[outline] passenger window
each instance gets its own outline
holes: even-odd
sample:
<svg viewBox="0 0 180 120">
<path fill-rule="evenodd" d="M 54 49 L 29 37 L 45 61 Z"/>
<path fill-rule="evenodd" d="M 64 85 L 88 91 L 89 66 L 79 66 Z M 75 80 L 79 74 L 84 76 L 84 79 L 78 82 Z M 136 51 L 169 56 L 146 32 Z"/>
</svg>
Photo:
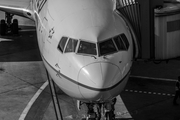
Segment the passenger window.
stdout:
<svg viewBox="0 0 180 120">
<path fill-rule="evenodd" d="M 115 52 L 117 52 L 117 50 L 112 40 L 113 39 L 108 39 L 110 40 L 107 40 L 103 42 L 99 43 L 100 53 L 100 55 L 104 55 L 109 54 Z"/>
<path fill-rule="evenodd" d="M 74 39 L 72 39 L 70 38 L 66 47 L 65 52 L 75 52 L 78 40 Z"/>
<path fill-rule="evenodd" d="M 78 53 L 85 54 L 97 55 L 96 46 L 96 44 L 95 43 L 91 43 L 83 41 L 80 41 L 79 48 L 78 49 Z"/>
<path fill-rule="evenodd" d="M 115 38 L 114 36 L 114 40 L 118 48 L 118 50 L 127 50 L 125 45 L 120 36 L 116 36 Z"/>
<path fill-rule="evenodd" d="M 127 49 L 129 48 L 129 42 L 125 34 L 122 34 L 120 35 L 125 44 Z"/>
<path fill-rule="evenodd" d="M 59 43 L 58 48 L 62 53 L 63 51 L 68 38 L 66 37 L 62 37 Z"/>
</svg>

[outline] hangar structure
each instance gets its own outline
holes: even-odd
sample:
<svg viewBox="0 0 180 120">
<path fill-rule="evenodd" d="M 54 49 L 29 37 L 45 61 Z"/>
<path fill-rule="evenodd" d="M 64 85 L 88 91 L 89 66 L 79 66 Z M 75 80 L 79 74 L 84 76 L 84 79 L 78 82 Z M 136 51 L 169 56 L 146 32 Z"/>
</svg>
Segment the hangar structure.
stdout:
<svg viewBox="0 0 180 120">
<path fill-rule="evenodd" d="M 180 55 L 180 2 L 177 0 L 117 0 L 116 2 L 118 10 L 127 19 L 128 19 L 135 32 L 137 40 L 138 40 L 139 52 L 138 58 L 140 59 L 157 60 L 165 60 L 179 57 Z"/>
</svg>

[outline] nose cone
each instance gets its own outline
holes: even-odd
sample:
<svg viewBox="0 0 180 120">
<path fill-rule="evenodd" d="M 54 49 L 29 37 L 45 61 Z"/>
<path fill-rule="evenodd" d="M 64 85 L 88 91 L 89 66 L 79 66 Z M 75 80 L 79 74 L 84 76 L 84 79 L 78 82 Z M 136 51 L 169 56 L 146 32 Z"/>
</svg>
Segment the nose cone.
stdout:
<svg viewBox="0 0 180 120">
<path fill-rule="evenodd" d="M 80 70 L 78 78 L 79 84 L 79 90 L 81 94 L 85 99 L 86 100 L 97 101 L 106 100 L 110 98 L 111 98 L 111 92 L 110 92 L 113 87 L 121 78 L 121 74 L 119 69 L 116 65 L 109 63 L 105 63 L 99 62 L 101 63 L 96 63 L 90 64 L 86 66 L 85 66 Z"/>
<path fill-rule="evenodd" d="M 110 63 L 106 63 L 98 62 L 100 63 L 95 63 L 87 65 L 82 68 L 81 69 L 79 73 L 78 79 L 79 83 L 83 84 L 84 86 L 85 87 L 95 89 L 104 89 L 108 88 L 112 86 L 117 82 L 119 81 L 117 80 L 122 79 L 119 77 L 121 77 L 119 68 L 115 65 Z"/>
</svg>

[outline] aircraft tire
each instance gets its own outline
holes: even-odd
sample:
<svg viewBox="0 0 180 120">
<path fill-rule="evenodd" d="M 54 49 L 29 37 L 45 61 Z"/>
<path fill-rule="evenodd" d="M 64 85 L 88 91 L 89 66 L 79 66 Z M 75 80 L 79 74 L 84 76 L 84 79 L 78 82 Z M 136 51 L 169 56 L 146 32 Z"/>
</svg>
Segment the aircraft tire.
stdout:
<svg viewBox="0 0 180 120">
<path fill-rule="evenodd" d="M 0 35 L 4 36 L 5 34 L 6 36 L 6 32 L 7 26 L 5 20 L 3 20 L 5 19 L 1 20 L 0 29 Z"/>
<path fill-rule="evenodd" d="M 19 34 L 19 33 L 18 20 L 16 19 L 14 19 L 12 24 L 12 28 L 11 29 L 13 30 L 11 30 L 13 34 Z"/>
</svg>

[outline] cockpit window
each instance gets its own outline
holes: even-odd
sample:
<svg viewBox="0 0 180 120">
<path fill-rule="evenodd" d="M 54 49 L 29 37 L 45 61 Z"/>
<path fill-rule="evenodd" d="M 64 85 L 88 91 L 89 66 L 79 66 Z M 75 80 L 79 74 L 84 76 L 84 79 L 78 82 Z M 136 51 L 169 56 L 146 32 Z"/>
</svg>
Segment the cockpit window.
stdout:
<svg viewBox="0 0 180 120">
<path fill-rule="evenodd" d="M 62 37 L 59 43 L 58 48 L 62 53 L 63 51 L 68 38 L 66 37 Z"/>
<path fill-rule="evenodd" d="M 116 52 L 117 52 L 117 50 L 112 40 L 113 39 L 108 39 L 110 40 L 107 40 L 103 42 L 99 43 L 100 55 L 104 55 L 109 54 Z"/>
<path fill-rule="evenodd" d="M 66 37 L 62 37 L 58 45 L 58 49 L 63 53 L 63 52 L 65 53 L 72 52 L 76 52 L 80 54 L 93 55 L 97 55 L 99 53 L 99 56 L 108 55 L 108 54 L 112 54 L 119 51 L 127 51 L 130 45 L 128 40 L 125 34 L 121 34 L 119 35 L 114 37 L 103 41 L 98 43 L 93 43 L 81 40 Z M 98 53 L 96 47 L 98 47 L 99 52 Z"/>
<path fill-rule="evenodd" d="M 76 53 L 85 54 L 97 55 L 96 46 L 96 45 L 97 44 L 88 42 L 82 41 L 80 41 L 79 48 L 78 47 L 78 52 Z"/>
<path fill-rule="evenodd" d="M 70 38 L 67 44 L 65 51 L 65 53 L 68 52 L 75 52 L 78 41 L 78 40 Z"/>
<path fill-rule="evenodd" d="M 117 47 L 119 48 L 117 49 L 121 51 L 122 50 L 126 50 L 127 49 L 123 41 L 120 36 L 117 36 L 113 38 L 115 42 Z"/>
<path fill-rule="evenodd" d="M 125 34 L 122 34 L 120 35 L 125 44 L 127 49 L 129 48 L 129 43 L 127 38 Z"/>
</svg>

